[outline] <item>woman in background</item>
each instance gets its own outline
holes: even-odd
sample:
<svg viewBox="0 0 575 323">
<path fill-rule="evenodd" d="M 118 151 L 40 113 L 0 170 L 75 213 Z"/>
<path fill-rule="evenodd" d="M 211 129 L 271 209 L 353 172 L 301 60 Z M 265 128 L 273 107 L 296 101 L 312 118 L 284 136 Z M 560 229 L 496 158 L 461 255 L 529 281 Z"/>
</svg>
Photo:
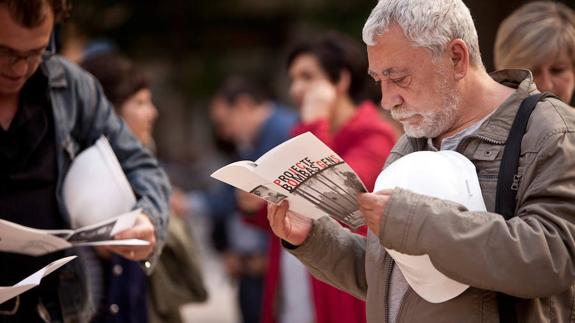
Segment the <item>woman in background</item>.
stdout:
<svg viewBox="0 0 575 323">
<path fill-rule="evenodd" d="M 105 248 L 98 248 L 102 278 L 100 298 L 96 301 L 99 305 L 98 313 L 94 322 L 127 322 L 142 323 L 149 322 L 178 323 L 182 321 L 179 311 L 179 306 L 185 303 L 203 301 L 207 298 L 193 241 L 184 223 L 177 217 L 171 216 L 165 246 L 150 277 L 144 272 L 143 267 L 149 272 L 150 263 L 141 264 L 106 252 Z M 105 52 L 90 56 L 81 63 L 82 67 L 94 75 L 100 82 L 106 95 L 128 127 L 144 146 L 153 151 L 155 147 L 152 135 L 154 125 L 159 113 L 153 103 L 148 79 L 128 59 L 113 52 Z"/>
<path fill-rule="evenodd" d="M 554 93 L 567 103 L 571 102 L 575 88 L 575 12 L 565 5 L 558 2 L 544 1 L 536 1 L 524 5 L 515 11 L 502 22 L 497 33 L 494 52 L 495 65 L 497 69 L 512 68 L 526 68 L 532 71 L 536 85 L 540 91 L 549 91 Z"/>
</svg>

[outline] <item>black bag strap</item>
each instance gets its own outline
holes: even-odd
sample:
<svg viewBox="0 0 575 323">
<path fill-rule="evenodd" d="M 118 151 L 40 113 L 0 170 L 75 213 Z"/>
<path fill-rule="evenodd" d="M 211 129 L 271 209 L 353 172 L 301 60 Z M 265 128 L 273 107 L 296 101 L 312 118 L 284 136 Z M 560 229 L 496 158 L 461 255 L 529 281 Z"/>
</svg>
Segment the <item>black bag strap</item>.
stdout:
<svg viewBox="0 0 575 323">
<path fill-rule="evenodd" d="M 499 171 L 496 194 L 495 208 L 495 212 L 502 215 L 507 221 L 514 216 L 516 205 L 516 196 L 519 184 L 520 178 L 518 174 L 518 167 L 521 150 L 521 143 L 531 114 L 539 101 L 554 95 L 547 92 L 532 95 L 523 100 L 511 127 L 505 146 Z M 502 293 L 498 293 L 497 298 L 500 322 L 505 323 L 513 323 L 517 322 L 514 297 Z"/>
<path fill-rule="evenodd" d="M 516 196 L 520 179 L 517 173 L 521 149 L 521 143 L 531 114 L 539 101 L 554 95 L 548 92 L 545 92 L 532 95 L 523 100 L 511 127 L 505 146 L 499 171 L 496 195 L 495 208 L 495 212 L 502 215 L 507 220 L 514 216 L 516 204 Z"/>
</svg>

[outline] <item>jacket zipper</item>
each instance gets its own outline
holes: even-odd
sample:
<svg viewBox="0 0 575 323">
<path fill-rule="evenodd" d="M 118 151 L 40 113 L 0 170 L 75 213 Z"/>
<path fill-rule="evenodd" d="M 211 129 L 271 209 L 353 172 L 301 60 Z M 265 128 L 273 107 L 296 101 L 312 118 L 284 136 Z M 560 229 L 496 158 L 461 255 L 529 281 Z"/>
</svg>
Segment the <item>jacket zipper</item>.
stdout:
<svg viewBox="0 0 575 323">
<path fill-rule="evenodd" d="M 385 314 L 385 323 L 390 323 L 390 321 L 389 295 L 392 276 L 392 272 L 395 266 L 395 262 L 392 258 L 390 261 L 391 263 L 388 268 L 387 273 L 386 287 Z M 401 313 L 408 296 L 411 294 L 412 289 L 409 285 L 401 300 L 399 306 L 395 322 L 393 323 L 398 323 Z M 388 253 L 385 257 L 389 257 Z M 398 270 L 397 268 L 394 269 Z"/>
<path fill-rule="evenodd" d="M 401 302 L 398 310 L 397 317 L 395 323 L 398 323 L 401 316 L 404 305 L 405 304 L 408 297 L 411 293 L 412 291 L 411 287 L 408 287 L 401 300 Z"/>
<path fill-rule="evenodd" d="M 468 137 L 469 138 L 477 138 L 489 143 L 499 145 L 504 145 L 506 141 L 497 140 L 489 138 L 484 136 L 478 135 L 473 135 L 473 134 Z"/>
<path fill-rule="evenodd" d="M 479 139 L 485 142 L 496 145 L 504 145 L 506 141 L 502 141 L 493 139 L 480 135 L 475 134 L 471 134 L 471 135 L 464 138 L 462 140 L 458 145 L 455 150 L 456 151 L 460 153 L 463 153 L 467 147 L 468 143 L 471 139 Z"/>
<path fill-rule="evenodd" d="M 491 180 L 496 180 L 498 179 L 498 175 L 483 175 L 479 176 L 478 174 L 478 178 L 480 179 Z"/>
<path fill-rule="evenodd" d="M 385 321 L 386 323 L 390 323 L 389 304 L 389 293 L 391 281 L 391 276 L 393 268 L 395 263 L 393 259 L 390 259 L 390 262 L 388 262 L 387 277 L 385 289 L 386 298 L 385 301 Z M 388 254 L 384 255 L 391 258 Z"/>
</svg>

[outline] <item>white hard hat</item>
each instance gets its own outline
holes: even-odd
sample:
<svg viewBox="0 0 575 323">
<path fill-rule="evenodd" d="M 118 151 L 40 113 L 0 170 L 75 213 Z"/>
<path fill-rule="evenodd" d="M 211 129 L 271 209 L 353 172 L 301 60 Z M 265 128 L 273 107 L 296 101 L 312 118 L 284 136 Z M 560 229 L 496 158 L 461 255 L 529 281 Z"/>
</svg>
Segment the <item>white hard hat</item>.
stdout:
<svg viewBox="0 0 575 323">
<path fill-rule="evenodd" d="M 73 161 L 63 183 L 63 199 L 70 217 L 72 228 L 78 228 L 94 224 L 130 211 L 136 203 L 136 198 L 129 183 L 113 150 L 105 137 L 101 137 L 94 145 L 81 152 Z"/>
<path fill-rule="evenodd" d="M 417 193 L 455 202 L 462 204 L 470 211 L 482 211 L 486 210 L 474 165 L 465 156 L 453 151 L 443 151 L 437 152 L 422 151 L 409 154 L 399 159 L 382 171 L 376 180 L 374 192 L 397 187 L 404 188 Z M 446 276 L 434 267 L 428 255 L 415 256 L 403 254 L 393 250 L 385 249 L 395 261 L 411 288 L 421 297 L 430 303 L 440 303 L 452 299 L 465 291 L 469 286 L 456 281 Z"/>
</svg>

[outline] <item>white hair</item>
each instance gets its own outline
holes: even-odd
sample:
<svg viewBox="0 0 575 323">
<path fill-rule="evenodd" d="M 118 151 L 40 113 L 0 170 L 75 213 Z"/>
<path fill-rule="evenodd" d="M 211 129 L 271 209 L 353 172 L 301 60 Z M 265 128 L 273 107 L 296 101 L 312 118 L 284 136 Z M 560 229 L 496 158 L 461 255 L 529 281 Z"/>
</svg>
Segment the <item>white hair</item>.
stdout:
<svg viewBox="0 0 575 323">
<path fill-rule="evenodd" d="M 467 44 L 470 57 L 470 63 L 479 66 L 483 66 L 480 53 L 477 33 L 469 10 L 462 0 L 379 0 L 377 5 L 372 11 L 363 28 L 363 41 L 368 45 L 375 45 L 377 36 L 384 34 L 392 23 L 397 23 L 403 31 L 407 39 L 411 41 L 415 46 L 428 49 L 433 57 L 438 57 L 445 49 L 448 43 L 455 39 L 461 39 Z"/>
</svg>

